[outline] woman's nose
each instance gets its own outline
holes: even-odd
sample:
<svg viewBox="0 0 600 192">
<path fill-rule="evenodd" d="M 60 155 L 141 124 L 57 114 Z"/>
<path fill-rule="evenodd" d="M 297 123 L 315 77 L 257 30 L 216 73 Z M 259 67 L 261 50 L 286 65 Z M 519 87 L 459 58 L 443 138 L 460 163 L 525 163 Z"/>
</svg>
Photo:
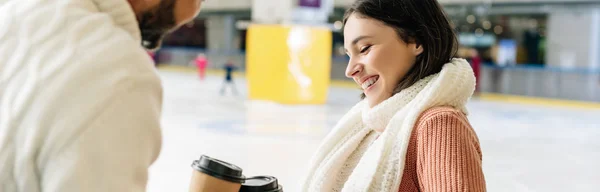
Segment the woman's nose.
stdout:
<svg viewBox="0 0 600 192">
<path fill-rule="evenodd" d="M 360 73 L 362 69 L 361 65 L 350 63 L 349 63 L 346 70 L 345 75 L 346 73 L 346 77 L 351 78 Z"/>
</svg>

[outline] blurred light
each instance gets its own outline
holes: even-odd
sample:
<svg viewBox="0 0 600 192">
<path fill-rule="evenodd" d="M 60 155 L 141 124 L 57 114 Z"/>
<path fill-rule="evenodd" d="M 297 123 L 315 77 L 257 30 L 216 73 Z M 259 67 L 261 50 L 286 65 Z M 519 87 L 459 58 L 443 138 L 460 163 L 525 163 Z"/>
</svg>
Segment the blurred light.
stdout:
<svg viewBox="0 0 600 192">
<path fill-rule="evenodd" d="M 235 24 L 237 29 L 247 29 L 251 23 L 250 21 L 240 20 L 241 21 L 237 21 Z"/>
<path fill-rule="evenodd" d="M 494 28 L 494 32 L 499 35 L 500 34 L 504 33 L 503 32 L 503 27 L 498 25 L 499 26 L 495 26 Z"/>
<path fill-rule="evenodd" d="M 469 15 L 468 17 L 467 15 L 467 22 L 471 24 L 475 23 L 476 19 L 477 18 L 473 15 Z"/>
<path fill-rule="evenodd" d="M 490 21 L 484 21 L 482 24 L 483 28 L 486 30 L 492 29 L 491 28 L 492 25 Z"/>
<path fill-rule="evenodd" d="M 340 21 L 335 21 L 334 24 L 334 28 L 337 30 L 341 30 L 343 26 L 343 23 Z"/>
<path fill-rule="evenodd" d="M 344 47 L 343 46 L 339 46 L 338 49 L 339 56 L 340 55 L 346 55 L 346 52 Z"/>
<path fill-rule="evenodd" d="M 480 28 L 477 28 L 475 31 L 476 36 L 480 37 L 484 35 L 484 30 Z"/>
<path fill-rule="evenodd" d="M 478 15 L 481 15 L 479 16 L 486 14 L 487 9 L 485 8 L 487 7 L 482 6 L 478 6 L 474 8 L 474 12 Z"/>
<path fill-rule="evenodd" d="M 308 28 L 299 27 L 295 27 L 290 30 L 287 41 L 287 44 L 291 52 L 297 52 L 304 49 L 311 46 L 310 45 L 311 34 Z"/>
<path fill-rule="evenodd" d="M 533 29 L 537 28 L 538 26 L 538 21 L 535 19 L 531 19 L 529 22 L 529 27 Z"/>
<path fill-rule="evenodd" d="M 306 88 L 312 84 L 312 79 L 307 76 L 304 71 L 302 67 L 303 63 L 301 58 L 303 52 L 310 48 L 311 39 L 314 38 L 309 28 L 301 27 L 292 27 L 288 35 L 287 43 L 289 50 L 289 54 L 291 58 L 288 64 L 288 69 L 300 87 L 306 90 Z"/>
</svg>

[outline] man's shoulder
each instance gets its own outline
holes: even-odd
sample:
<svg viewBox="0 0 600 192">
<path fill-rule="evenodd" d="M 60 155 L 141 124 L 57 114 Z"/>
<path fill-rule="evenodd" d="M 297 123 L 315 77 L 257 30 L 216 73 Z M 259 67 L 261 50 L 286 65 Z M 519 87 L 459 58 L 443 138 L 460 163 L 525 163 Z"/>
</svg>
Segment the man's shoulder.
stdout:
<svg viewBox="0 0 600 192">
<path fill-rule="evenodd" d="M 72 3 L 59 1 L 39 0 L 32 0 L 23 2 L 10 1 L 1 6 L 0 21 L 3 27 L 0 31 L 0 40 L 4 38 L 6 43 L 0 45 L 0 50 L 4 50 L 8 57 L 26 53 L 24 59 L 18 62 L 22 64 L 33 64 L 48 70 L 68 68 L 83 69 L 93 69 L 96 64 L 116 70 L 133 70 L 137 73 L 144 72 L 149 72 L 147 66 L 153 64 L 147 53 L 142 48 L 137 36 L 117 25 L 114 20 L 109 14 L 97 11 L 91 1 L 68 1 Z M 32 2 L 39 2 L 41 5 L 31 6 Z"/>
<path fill-rule="evenodd" d="M 34 91 L 40 91 L 40 93 L 29 96 L 37 98 L 41 97 L 52 98 L 70 98 L 70 102 L 57 102 L 63 105 L 73 104 L 76 108 L 86 108 L 76 102 L 94 103 L 118 94 L 132 86 L 140 85 L 152 86 L 153 90 L 161 90 L 160 80 L 151 59 L 133 35 L 117 25 L 110 15 L 96 11 L 91 1 L 78 1 L 70 0 L 64 1 L 42 0 L 20 1 L 8 1 L 0 7 L 0 22 L 7 28 L 0 28 L 0 58 L 5 61 L 0 68 L 16 69 L 12 75 L 26 78 L 9 78 L 7 84 L 22 84 L 26 82 L 34 82 L 43 86 L 36 87 Z M 25 89 L 18 86 L 12 86 L 18 92 Z M 32 2 L 40 2 L 39 7 L 31 6 Z M 44 91 L 46 87 L 53 87 L 52 91 Z"/>
</svg>

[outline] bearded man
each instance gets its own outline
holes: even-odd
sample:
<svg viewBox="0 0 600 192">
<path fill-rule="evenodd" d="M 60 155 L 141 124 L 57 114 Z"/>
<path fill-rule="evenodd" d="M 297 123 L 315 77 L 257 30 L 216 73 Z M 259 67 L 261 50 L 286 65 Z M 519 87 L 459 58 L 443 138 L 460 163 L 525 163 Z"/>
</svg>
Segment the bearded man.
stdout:
<svg viewBox="0 0 600 192">
<path fill-rule="evenodd" d="M 158 157 L 161 147 L 160 117 L 162 101 L 162 89 L 161 82 L 151 59 L 144 48 L 152 50 L 158 48 L 166 34 L 191 20 L 198 14 L 202 0 L 0 0 L 0 192 L 138 192 L 145 191 L 148 175 L 148 168 Z"/>
</svg>

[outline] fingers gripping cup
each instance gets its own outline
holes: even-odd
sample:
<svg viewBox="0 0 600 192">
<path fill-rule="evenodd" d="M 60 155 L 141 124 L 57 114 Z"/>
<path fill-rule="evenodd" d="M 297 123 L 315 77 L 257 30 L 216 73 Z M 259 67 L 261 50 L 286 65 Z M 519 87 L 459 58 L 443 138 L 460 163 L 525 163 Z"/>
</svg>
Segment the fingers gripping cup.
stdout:
<svg viewBox="0 0 600 192">
<path fill-rule="evenodd" d="M 190 192 L 238 192 L 245 181 L 245 177 L 242 173 L 242 169 L 232 164 L 203 155 L 200 159 L 193 162 L 192 166 L 195 170 L 193 174 L 190 186 Z"/>
<path fill-rule="evenodd" d="M 271 176 L 255 176 L 257 177 L 253 177 L 246 179 L 245 183 L 241 186 L 240 192 L 283 192 L 283 191 L 282 187 L 278 184 L 278 182 L 276 178 Z"/>
</svg>

